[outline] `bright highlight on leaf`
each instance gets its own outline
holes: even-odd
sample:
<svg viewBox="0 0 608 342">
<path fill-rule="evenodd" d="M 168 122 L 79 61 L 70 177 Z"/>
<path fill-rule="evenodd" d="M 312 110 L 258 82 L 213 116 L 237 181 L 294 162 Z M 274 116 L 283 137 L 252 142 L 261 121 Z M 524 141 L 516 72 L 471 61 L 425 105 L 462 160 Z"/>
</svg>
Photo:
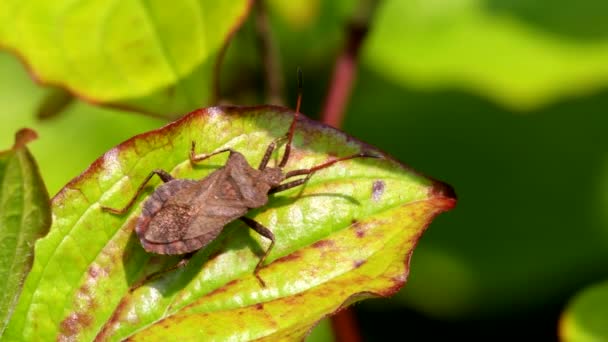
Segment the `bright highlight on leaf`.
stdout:
<svg viewBox="0 0 608 342">
<path fill-rule="evenodd" d="M 78 96 L 93 102 L 120 106 L 164 116 L 174 116 L 211 103 L 216 75 L 215 70 L 221 50 L 231 35 L 246 17 L 251 1 L 173 0 L 169 7 L 165 1 L 104 1 L 100 0 L 74 1 L 63 0 L 53 1 L 37 0 L 24 3 L 19 0 L 8 0 L 0 2 L 0 45 L 13 50 L 24 59 L 38 79 L 44 82 L 65 87 Z"/>
<path fill-rule="evenodd" d="M 46 234 L 51 224 L 50 204 L 47 192 L 39 173 L 37 166 L 32 156 L 26 147 L 27 143 L 36 138 L 36 133 L 28 129 L 23 129 L 17 133 L 14 145 L 12 149 L 0 152 L 0 300 L 0 337 L 17 302 L 24 280 L 31 267 L 33 256 L 33 245 L 36 240 Z"/>
<path fill-rule="evenodd" d="M 242 153 L 251 165 L 257 166 L 270 142 L 287 132 L 293 113 L 278 107 L 263 106 L 246 108 L 217 107 L 198 110 L 161 129 L 137 136 L 109 151 L 80 176 L 68 184 L 53 200 L 54 224 L 50 234 L 36 245 L 36 261 L 6 333 L 9 338 L 31 340 L 155 340 L 203 338 L 207 340 L 303 338 L 317 321 L 346 305 L 370 296 L 386 296 L 395 293 L 406 281 L 410 256 L 420 236 L 434 216 L 453 207 L 456 200 L 450 187 L 423 177 L 386 156 L 382 159 L 352 159 L 315 173 L 306 185 L 273 195 L 265 206 L 247 214 L 274 232 L 277 243 L 259 273 L 268 286 L 262 288 L 252 272 L 269 242 L 238 221 L 233 222 L 205 249 L 198 251 L 184 268 L 163 275 L 130 292 L 130 287 L 149 274 L 176 264 L 180 258 L 148 254 L 143 249 L 133 231 L 142 203 L 159 182 L 154 181 L 128 214 L 121 216 L 102 211 L 100 206 L 122 207 L 152 169 L 164 169 L 177 178 L 201 179 L 224 164 L 227 155 L 215 156 L 195 167 L 190 164 L 188 155 L 192 140 L 196 141 L 199 154 L 230 147 Z M 375 149 L 325 125 L 303 118 L 297 124 L 292 153 L 285 171 L 310 167 L 334 158 L 364 151 L 384 155 Z M 282 148 L 270 160 L 271 166 L 279 162 Z"/>
<path fill-rule="evenodd" d="M 563 314 L 560 321 L 560 337 L 562 341 L 570 342 L 603 341 L 608 339 L 608 326 L 606 323 L 608 320 L 608 282 L 605 282 L 592 286 L 579 293 L 571 302 L 566 310 Z"/>
</svg>

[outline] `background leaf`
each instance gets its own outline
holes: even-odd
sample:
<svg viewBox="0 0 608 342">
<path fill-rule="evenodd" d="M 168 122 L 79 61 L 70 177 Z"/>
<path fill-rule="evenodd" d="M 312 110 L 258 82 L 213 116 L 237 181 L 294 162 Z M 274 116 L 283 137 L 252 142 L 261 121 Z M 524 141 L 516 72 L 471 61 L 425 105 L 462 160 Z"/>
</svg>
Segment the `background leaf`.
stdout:
<svg viewBox="0 0 608 342">
<path fill-rule="evenodd" d="M 9 150 L 0 152 L 0 280 L 0 336 L 1 336 L 19 296 L 23 282 L 31 267 L 34 256 L 33 249 L 34 241 L 46 234 L 51 224 L 50 203 L 46 189 L 38 171 L 37 165 L 25 145 L 32 139 L 36 138 L 36 133 L 28 129 L 23 129 L 17 133 L 14 147 Z"/>
<path fill-rule="evenodd" d="M 0 146 L 10 146 L 14 132 L 23 127 L 31 127 L 43 138 L 32 142 L 28 147 L 36 159 L 48 191 L 52 195 L 89 165 L 100 155 L 112 147 L 134 135 L 158 127 L 167 121 L 161 119 L 143 115 L 131 115 L 124 111 L 95 107 L 80 101 L 75 101 L 59 115 L 47 120 L 37 120 L 36 113 L 40 100 L 53 90 L 40 87 L 33 83 L 31 79 L 17 59 L 5 52 L 0 52 L 0 73 L 3 79 L 0 85 Z"/>
<path fill-rule="evenodd" d="M 363 52 L 363 63 L 393 82 L 420 90 L 460 88 L 484 95 L 516 109 L 531 109 L 562 97 L 589 93 L 608 84 L 608 26 L 603 15 L 608 9 L 606 2 L 601 0 L 586 0 L 575 3 L 561 0 L 556 2 L 484 0 L 455 0 L 436 2 L 424 1 L 388 0 L 382 2 Z"/>
<path fill-rule="evenodd" d="M 118 340 L 131 336 L 137 339 L 161 339 L 169 332 L 173 338 L 194 332 L 205 336 L 255 338 L 302 337 L 319 319 L 345 305 L 368 296 L 393 294 L 406 280 L 410 255 L 423 230 L 435 215 L 452 207 L 456 203 L 450 188 L 416 174 L 390 159 L 348 161 L 317 173 L 306 187 L 289 191 L 273 197 L 268 205 L 248 214 L 274 231 L 277 242 L 261 275 L 269 286 L 262 289 L 251 273 L 267 242 L 238 222 L 229 225 L 209 247 L 197 253 L 185 268 L 168 274 L 130 293 L 129 286 L 148 274 L 177 262 L 177 258 L 150 255 L 142 249 L 132 231 L 139 211 L 138 206 L 125 216 L 116 216 L 101 211 L 99 205 L 123 206 L 141 181 L 152 169 L 161 168 L 180 178 L 201 178 L 223 164 L 227 156 L 219 156 L 194 169 L 186 159 L 191 141 L 198 141 L 200 151 L 211 151 L 228 145 L 241 152 L 254 165 L 262 158 L 264 148 L 272 139 L 285 133 L 292 115 L 277 107 L 230 108 L 217 107 L 195 112 L 161 129 L 135 137 L 108 152 L 79 177 L 70 182 L 53 200 L 54 225 L 50 234 L 36 245 L 37 259 L 15 313 L 6 333 L 10 339 L 66 339 L 89 340 L 94 338 Z M 371 148 L 331 128 L 303 119 L 298 124 L 295 149 L 287 169 L 310 167 L 332 156 L 340 156 Z M 207 317 L 213 326 L 191 324 L 199 317 Z"/>
<path fill-rule="evenodd" d="M 560 336 L 562 341 L 569 342 L 603 341 L 608 339 L 608 325 L 606 324 L 608 317 L 608 282 L 603 282 L 586 288 L 573 299 L 564 313 L 561 318 L 560 325 Z"/>
<path fill-rule="evenodd" d="M 63 86 L 80 97 L 89 101 L 123 107 L 164 116 L 177 116 L 199 107 L 210 104 L 213 99 L 213 88 L 216 76 L 214 72 L 220 52 L 231 34 L 240 24 L 248 12 L 251 1 L 245 0 L 222 2 L 203 0 L 176 0 L 168 7 L 164 1 L 150 0 L 130 2 L 113 2 L 97 0 L 79 1 L 30 1 L 26 2 L 9 0 L 0 3 L 0 44 L 16 52 L 30 67 L 37 79 L 45 83 Z"/>
</svg>

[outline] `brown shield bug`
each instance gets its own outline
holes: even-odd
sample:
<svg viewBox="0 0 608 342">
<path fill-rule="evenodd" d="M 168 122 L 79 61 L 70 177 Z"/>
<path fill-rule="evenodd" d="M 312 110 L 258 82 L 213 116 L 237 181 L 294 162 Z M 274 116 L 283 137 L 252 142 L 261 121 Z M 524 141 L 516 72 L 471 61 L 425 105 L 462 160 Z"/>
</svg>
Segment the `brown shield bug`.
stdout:
<svg viewBox="0 0 608 342">
<path fill-rule="evenodd" d="M 194 252 L 205 247 L 218 236 L 227 224 L 238 219 L 264 237 L 271 241 L 270 245 L 255 267 L 254 274 L 263 286 L 265 284 L 257 274 L 274 245 L 275 238 L 271 230 L 252 219 L 245 216 L 250 209 L 264 206 L 268 201 L 268 195 L 302 185 L 317 171 L 328 167 L 338 162 L 354 158 L 367 157 L 378 158 L 373 155 L 360 153 L 335 159 L 307 169 L 299 169 L 284 173 L 283 168 L 288 162 L 301 102 L 301 73 L 298 69 L 298 82 L 300 90 L 297 103 L 296 112 L 286 135 L 269 144 L 257 169 L 250 166 L 242 154 L 230 148 L 221 149 L 208 154 L 196 154 L 194 140 L 191 146 L 189 158 L 193 165 L 220 153 L 229 152 L 227 163 L 201 180 L 175 179 L 168 172 L 158 169 L 151 172 L 138 188 L 135 194 L 123 209 L 101 208 L 115 214 L 124 214 L 131 208 L 149 180 L 155 175 L 159 176 L 164 183 L 156 189 L 145 202 L 135 228 L 136 233 L 143 247 L 147 252 L 170 255 L 190 255 Z M 267 165 L 278 142 L 287 138 L 284 154 L 276 168 Z M 306 177 L 285 182 L 293 177 L 306 175 Z M 182 266 L 181 262 L 176 267 Z"/>
</svg>

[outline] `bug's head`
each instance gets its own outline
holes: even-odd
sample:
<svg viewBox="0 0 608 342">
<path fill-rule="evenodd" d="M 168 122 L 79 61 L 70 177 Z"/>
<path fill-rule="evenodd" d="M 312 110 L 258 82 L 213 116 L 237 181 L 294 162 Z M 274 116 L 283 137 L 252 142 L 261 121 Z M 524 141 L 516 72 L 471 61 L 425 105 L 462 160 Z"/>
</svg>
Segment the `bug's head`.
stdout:
<svg viewBox="0 0 608 342">
<path fill-rule="evenodd" d="M 280 167 L 266 167 L 262 172 L 262 177 L 264 181 L 272 187 L 278 186 L 285 178 L 285 176 Z"/>
</svg>

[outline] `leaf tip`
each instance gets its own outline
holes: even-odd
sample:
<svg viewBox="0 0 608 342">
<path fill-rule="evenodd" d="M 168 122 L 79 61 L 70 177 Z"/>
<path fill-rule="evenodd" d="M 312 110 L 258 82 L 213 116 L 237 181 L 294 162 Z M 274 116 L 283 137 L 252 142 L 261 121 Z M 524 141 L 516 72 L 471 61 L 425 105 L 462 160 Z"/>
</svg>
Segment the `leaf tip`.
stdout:
<svg viewBox="0 0 608 342">
<path fill-rule="evenodd" d="M 21 128 L 15 135 L 15 142 L 13 146 L 13 149 L 20 149 L 30 142 L 37 139 L 38 138 L 38 134 L 33 129 L 27 128 Z"/>
<path fill-rule="evenodd" d="M 443 207 L 446 211 L 452 209 L 456 206 L 457 200 L 457 195 L 454 189 L 451 185 L 438 181 L 433 181 L 433 186 L 431 187 L 430 194 L 433 198 L 435 203 L 439 206 Z"/>
</svg>

